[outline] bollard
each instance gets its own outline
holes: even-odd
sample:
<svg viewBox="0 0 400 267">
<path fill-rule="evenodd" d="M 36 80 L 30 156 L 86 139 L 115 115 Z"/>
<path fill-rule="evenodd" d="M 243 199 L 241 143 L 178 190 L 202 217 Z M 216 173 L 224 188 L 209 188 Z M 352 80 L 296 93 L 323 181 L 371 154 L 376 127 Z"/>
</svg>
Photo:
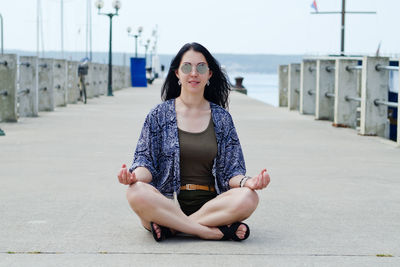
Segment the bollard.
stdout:
<svg viewBox="0 0 400 267">
<path fill-rule="evenodd" d="M 56 107 L 61 106 L 65 107 L 67 104 L 67 67 L 66 60 L 56 59 L 54 60 L 53 73 L 53 77 L 54 93 L 55 103 Z"/>
<path fill-rule="evenodd" d="M 378 71 L 376 68 L 377 65 L 389 65 L 389 58 L 385 57 L 363 57 L 362 81 L 361 102 L 361 109 L 360 132 L 361 135 L 376 135 L 389 139 L 387 106 L 383 105 L 375 105 L 374 100 L 388 101 L 389 75 L 388 71 Z"/>
<path fill-rule="evenodd" d="M 130 87 L 130 81 L 131 79 L 130 74 L 129 67 L 125 67 L 124 69 L 125 73 L 125 86 L 126 88 Z"/>
<path fill-rule="evenodd" d="M 292 63 L 288 65 L 288 106 L 289 110 L 298 110 L 299 108 L 299 100 L 300 80 L 300 64 L 296 63 Z"/>
<path fill-rule="evenodd" d="M 300 95 L 299 110 L 301 114 L 315 114 L 315 102 L 316 80 L 316 60 L 303 60 L 301 64 L 300 83 Z"/>
<path fill-rule="evenodd" d="M 0 121 L 11 122 L 16 122 L 18 118 L 17 111 L 17 97 L 16 93 L 17 83 L 17 54 L 2 54 L 0 57 Z"/>
<path fill-rule="evenodd" d="M 93 78 L 94 73 L 93 64 L 95 63 L 89 62 L 88 63 L 88 74 L 86 75 L 85 82 L 86 86 L 87 98 L 93 98 L 95 94 L 94 92 L 93 83 Z"/>
<path fill-rule="evenodd" d="M 358 86 L 357 85 L 358 73 L 357 69 L 349 69 L 348 66 L 355 66 L 358 64 L 358 60 L 344 59 L 336 59 L 335 66 L 335 86 L 334 115 L 334 119 L 333 126 L 338 127 L 346 127 L 357 128 L 357 108 L 360 104 L 359 101 L 353 101 L 348 97 L 359 98 Z"/>
<path fill-rule="evenodd" d="M 67 103 L 70 104 L 76 104 L 79 97 L 78 79 L 78 66 L 79 62 L 75 61 L 67 61 Z"/>
<path fill-rule="evenodd" d="M 18 111 L 20 117 L 37 117 L 39 109 L 38 81 L 37 69 L 38 61 L 37 57 L 31 56 L 21 56 L 19 59 L 19 85 L 18 100 L 19 104 Z"/>
<path fill-rule="evenodd" d="M 397 145 L 400 146 L 400 80 L 399 78 L 398 93 L 398 97 L 397 114 Z M 400 64 L 400 59 L 399 62 Z"/>
<path fill-rule="evenodd" d="M 335 60 L 328 60 L 318 59 L 316 66 L 316 99 L 315 118 L 319 120 L 328 120 L 333 121 L 334 113 L 334 97 L 335 74 L 335 70 L 334 68 L 335 64 Z"/>
<path fill-rule="evenodd" d="M 279 65 L 278 69 L 279 81 L 279 107 L 287 107 L 288 105 L 288 65 Z"/>
<path fill-rule="evenodd" d="M 53 59 L 39 58 L 39 65 L 38 69 L 39 73 L 38 89 L 39 101 L 39 111 L 54 111 L 55 107 L 54 91 L 53 80 L 53 68 L 54 66 Z"/>
</svg>

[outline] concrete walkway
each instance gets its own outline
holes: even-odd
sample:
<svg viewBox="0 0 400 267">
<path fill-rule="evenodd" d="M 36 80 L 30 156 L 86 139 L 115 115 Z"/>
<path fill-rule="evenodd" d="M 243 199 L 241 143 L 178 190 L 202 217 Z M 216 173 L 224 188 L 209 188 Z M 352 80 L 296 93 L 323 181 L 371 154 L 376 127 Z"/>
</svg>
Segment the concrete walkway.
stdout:
<svg viewBox="0 0 400 267">
<path fill-rule="evenodd" d="M 272 180 L 270 186 L 259 194 L 261 199 L 258 209 L 247 222 L 251 228 L 251 237 L 243 243 L 207 241 L 181 237 L 156 243 L 150 234 L 141 227 L 139 221 L 129 208 L 125 198 L 125 186 L 119 184 L 115 175 L 123 162 L 130 164 L 138 136 L 146 114 L 156 104 L 160 102 L 160 80 L 150 88 L 131 88 L 115 92 L 115 96 L 89 99 L 87 105 L 77 104 L 48 113 L 40 113 L 40 118 L 21 118 L 17 124 L 1 123 L 0 127 L 7 135 L 0 138 L 0 266 L 396 266 L 400 266 L 400 149 L 393 142 L 374 137 L 358 136 L 354 130 L 333 128 L 329 122 L 316 120 L 282 108 L 275 108 L 236 93 L 231 94 L 231 110 L 244 151 L 249 175 L 258 173 L 264 166 L 269 170 Z M 392 257 L 377 257 L 380 253 Z"/>
</svg>

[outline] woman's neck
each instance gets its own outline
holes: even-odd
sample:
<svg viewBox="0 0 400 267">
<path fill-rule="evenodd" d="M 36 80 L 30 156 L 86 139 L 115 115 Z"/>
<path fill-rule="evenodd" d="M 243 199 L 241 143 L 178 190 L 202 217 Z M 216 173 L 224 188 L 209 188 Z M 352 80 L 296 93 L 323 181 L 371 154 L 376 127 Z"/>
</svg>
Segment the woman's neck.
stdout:
<svg viewBox="0 0 400 267">
<path fill-rule="evenodd" d="M 202 96 L 198 95 L 185 94 L 184 91 L 182 91 L 180 96 L 177 98 L 181 104 L 187 108 L 194 109 L 202 109 L 204 108 L 208 109 L 209 105 L 207 100 Z"/>
</svg>

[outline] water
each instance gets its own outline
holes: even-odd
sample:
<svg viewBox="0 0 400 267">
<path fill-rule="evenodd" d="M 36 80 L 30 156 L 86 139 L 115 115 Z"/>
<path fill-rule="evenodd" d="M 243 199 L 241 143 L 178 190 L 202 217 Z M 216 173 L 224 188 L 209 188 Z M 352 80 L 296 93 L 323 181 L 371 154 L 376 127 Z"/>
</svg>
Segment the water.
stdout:
<svg viewBox="0 0 400 267">
<path fill-rule="evenodd" d="M 229 78 L 232 84 L 236 84 L 234 78 L 238 76 L 243 77 L 243 85 L 247 90 L 247 94 L 248 96 L 263 102 L 274 106 L 278 106 L 278 74 L 270 73 L 271 74 L 259 73 L 229 73 Z"/>
</svg>

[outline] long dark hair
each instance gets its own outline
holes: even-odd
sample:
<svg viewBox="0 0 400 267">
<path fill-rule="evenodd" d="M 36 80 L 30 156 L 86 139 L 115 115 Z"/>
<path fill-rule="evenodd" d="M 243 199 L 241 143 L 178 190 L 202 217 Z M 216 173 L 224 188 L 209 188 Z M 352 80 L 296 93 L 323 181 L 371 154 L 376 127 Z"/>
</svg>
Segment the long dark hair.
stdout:
<svg viewBox="0 0 400 267">
<path fill-rule="evenodd" d="M 207 62 L 209 68 L 212 72 L 211 78 L 209 79 L 210 85 L 205 87 L 204 98 L 224 108 L 228 108 L 228 98 L 231 88 L 229 81 L 226 74 L 221 68 L 218 62 L 205 47 L 198 43 L 186 43 L 179 51 L 172 61 L 166 78 L 161 91 L 161 97 L 163 101 L 176 98 L 181 94 L 181 87 L 178 83 L 178 79 L 175 74 L 175 72 L 179 67 L 183 56 L 187 51 L 192 50 L 203 54 Z"/>
</svg>

